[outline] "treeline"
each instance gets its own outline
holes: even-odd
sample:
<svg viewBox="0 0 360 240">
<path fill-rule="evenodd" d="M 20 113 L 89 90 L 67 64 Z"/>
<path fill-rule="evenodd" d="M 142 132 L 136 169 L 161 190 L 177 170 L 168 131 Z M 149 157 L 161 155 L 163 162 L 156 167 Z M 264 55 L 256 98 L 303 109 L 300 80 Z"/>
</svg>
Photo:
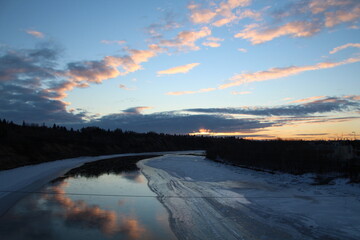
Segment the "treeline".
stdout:
<svg viewBox="0 0 360 240">
<path fill-rule="evenodd" d="M 258 141 L 244 140 L 232 138 L 223 138 L 218 140 L 216 145 L 206 151 L 207 158 L 232 164 L 239 166 L 243 166 L 258 169 L 287 172 L 292 174 L 317 173 L 323 174 L 324 173 L 335 172 L 343 174 L 346 177 L 350 177 L 353 182 L 360 182 L 360 141 L 284 141 L 280 140 L 268 141 Z"/>
<path fill-rule="evenodd" d="M 158 134 L 153 132 L 145 133 L 139 133 L 117 129 L 111 131 L 102 129 L 97 127 L 88 127 L 75 130 L 60 126 L 54 124 L 51 128 L 44 125 L 30 124 L 24 122 L 21 126 L 5 120 L 0 120 L 0 170 L 4 170 L 26 165 L 61 159 L 83 156 L 91 156 L 135 152 L 175 151 L 183 150 L 207 149 L 215 139 L 213 138 L 197 137 L 185 135 L 180 135 Z"/>
<path fill-rule="evenodd" d="M 119 129 L 111 130 L 106 130 L 96 127 L 88 127 L 75 130 L 56 125 L 51 127 L 24 123 L 20 125 L 0 119 L 0 171 L 26 165 L 61 159 L 83 156 L 91 156 L 123 153 L 192 150 L 206 150 L 207 158 L 240 166 L 286 172 L 294 174 L 299 174 L 311 172 L 318 173 L 339 172 L 349 177 L 354 181 L 360 181 L 360 141 L 283 141 L 279 140 L 267 141 L 246 140 L 233 137 L 210 137 L 183 135 L 160 134 L 152 132 L 146 133 L 138 133 Z"/>
</svg>

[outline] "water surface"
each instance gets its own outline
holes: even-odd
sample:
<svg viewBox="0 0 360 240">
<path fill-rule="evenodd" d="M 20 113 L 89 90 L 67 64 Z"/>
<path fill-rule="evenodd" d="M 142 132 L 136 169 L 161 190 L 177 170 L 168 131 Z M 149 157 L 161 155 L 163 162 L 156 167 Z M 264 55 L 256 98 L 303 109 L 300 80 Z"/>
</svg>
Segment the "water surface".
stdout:
<svg viewBox="0 0 360 240">
<path fill-rule="evenodd" d="M 105 173 L 95 176 L 86 177 L 79 175 L 60 179 L 49 184 L 40 191 L 45 193 L 30 194 L 20 201 L 0 219 L 0 233 L 1 239 L 68 239 L 150 239 L 176 239 L 169 226 L 168 220 L 169 216 L 166 210 L 157 199 L 155 194 L 148 188 L 147 180 L 139 170 L 117 173 Z"/>
</svg>

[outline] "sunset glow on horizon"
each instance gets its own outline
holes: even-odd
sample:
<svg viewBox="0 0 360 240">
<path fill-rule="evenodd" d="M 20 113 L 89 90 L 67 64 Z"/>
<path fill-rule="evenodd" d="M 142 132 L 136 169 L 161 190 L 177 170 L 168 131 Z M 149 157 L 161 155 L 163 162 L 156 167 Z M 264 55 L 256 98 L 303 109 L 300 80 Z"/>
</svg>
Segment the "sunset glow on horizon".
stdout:
<svg viewBox="0 0 360 240">
<path fill-rule="evenodd" d="M 360 77 L 360 2 L 356 0 L 221 0 L 167 1 L 163 0 L 103 1 L 48 1 L 42 0 L 28 1 L 21 0 L 0 2 L 0 28 L 2 33 L 0 39 L 0 118 L 18 123 L 25 122 L 51 125 L 55 124 L 76 128 L 96 126 L 106 129 L 119 128 L 132 131 L 213 136 L 235 136 L 248 139 L 360 139 Z"/>
</svg>

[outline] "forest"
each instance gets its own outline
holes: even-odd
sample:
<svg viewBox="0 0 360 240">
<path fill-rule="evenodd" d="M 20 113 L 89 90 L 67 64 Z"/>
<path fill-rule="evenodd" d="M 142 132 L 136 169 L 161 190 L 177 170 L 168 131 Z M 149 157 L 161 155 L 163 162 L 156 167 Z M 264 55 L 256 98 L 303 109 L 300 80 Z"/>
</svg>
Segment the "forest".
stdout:
<svg viewBox="0 0 360 240">
<path fill-rule="evenodd" d="M 295 174 L 301 174 L 310 172 L 319 173 L 327 173 L 336 172 L 350 178 L 354 182 L 360 182 L 360 141 L 351 140 L 329 141 L 271 140 L 262 141 L 256 140 L 249 140 L 233 137 L 222 137 L 179 135 L 164 134 L 152 132 L 144 133 L 138 133 L 130 131 L 124 131 L 119 128 L 114 130 L 107 130 L 96 127 L 87 127 L 75 130 L 54 124 L 52 127 L 41 125 L 24 123 L 20 125 L 4 119 L 0 121 L 0 171 L 21 166 L 62 159 L 84 156 L 91 156 L 126 153 L 191 150 L 206 150 L 206 157 L 212 160 L 258 170 L 279 171 Z"/>
</svg>

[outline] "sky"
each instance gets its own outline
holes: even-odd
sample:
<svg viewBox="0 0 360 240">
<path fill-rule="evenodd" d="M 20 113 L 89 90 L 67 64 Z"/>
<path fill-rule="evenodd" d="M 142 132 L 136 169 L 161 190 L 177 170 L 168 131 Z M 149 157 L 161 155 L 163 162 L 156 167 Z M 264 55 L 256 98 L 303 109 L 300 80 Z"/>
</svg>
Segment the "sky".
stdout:
<svg viewBox="0 0 360 240">
<path fill-rule="evenodd" d="M 359 139 L 360 127 L 360 0 L 216 0 L 212 1 L 164 0 L 64 0 L 60 1 L 38 0 L 0 0 L 0 118 L 19 123 L 55 124 L 76 128 L 96 126 L 106 129 L 120 129 L 141 132 L 225 136 L 235 136 L 252 139 Z"/>
</svg>

